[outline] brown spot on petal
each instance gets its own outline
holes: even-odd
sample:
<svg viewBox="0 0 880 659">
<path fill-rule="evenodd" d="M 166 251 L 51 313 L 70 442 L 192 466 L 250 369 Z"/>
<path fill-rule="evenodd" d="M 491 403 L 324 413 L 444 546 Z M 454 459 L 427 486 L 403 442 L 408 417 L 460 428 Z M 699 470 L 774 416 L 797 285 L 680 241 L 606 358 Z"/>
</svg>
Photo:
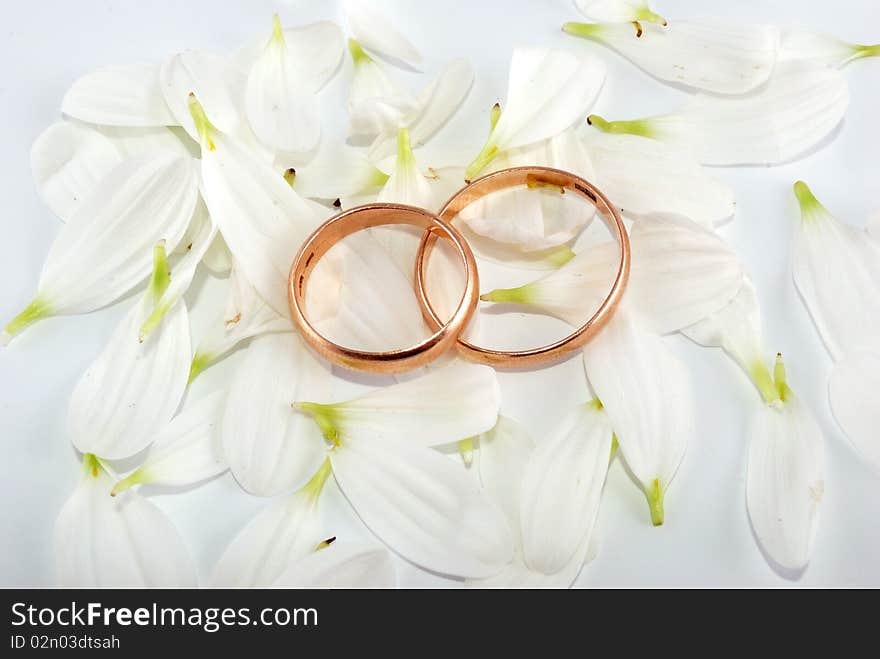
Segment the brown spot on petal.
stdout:
<svg viewBox="0 0 880 659">
<path fill-rule="evenodd" d="M 822 500 L 824 496 L 824 481 L 818 481 L 809 487 L 808 490 L 810 496 L 814 503 L 819 504 Z"/>
</svg>

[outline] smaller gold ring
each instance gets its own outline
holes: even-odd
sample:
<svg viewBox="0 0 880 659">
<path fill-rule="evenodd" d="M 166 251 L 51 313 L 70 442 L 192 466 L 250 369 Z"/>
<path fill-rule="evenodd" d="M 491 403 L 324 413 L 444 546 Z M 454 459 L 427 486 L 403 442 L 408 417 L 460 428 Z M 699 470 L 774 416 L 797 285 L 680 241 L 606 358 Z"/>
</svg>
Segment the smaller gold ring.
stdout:
<svg viewBox="0 0 880 659">
<path fill-rule="evenodd" d="M 293 262 L 288 280 L 288 295 L 293 322 L 306 342 L 320 355 L 331 362 L 353 370 L 390 374 L 403 372 L 417 368 L 434 360 L 453 347 L 456 341 L 471 319 L 477 305 L 479 294 L 479 284 L 476 264 L 472 250 L 465 239 L 457 229 L 427 210 L 406 205 L 386 203 L 375 203 L 355 207 L 335 215 L 315 230 L 302 245 Z M 364 229 L 382 225 L 414 225 L 425 229 L 427 235 L 446 238 L 452 243 L 461 257 L 466 277 L 465 289 L 459 304 L 446 324 L 438 323 L 431 327 L 433 334 L 414 346 L 383 352 L 362 351 L 337 345 L 320 334 L 307 319 L 305 311 L 305 294 L 309 277 L 320 258 L 335 244 L 347 236 Z"/>
<path fill-rule="evenodd" d="M 439 213 L 441 219 L 451 224 L 455 217 L 468 205 L 492 192 L 520 185 L 556 187 L 562 191 L 570 190 L 592 203 L 600 213 L 609 229 L 615 236 L 620 248 L 619 267 L 609 292 L 595 313 L 580 327 L 566 337 L 551 344 L 528 350 L 502 351 L 477 346 L 460 337 L 458 341 L 459 352 L 468 360 L 501 368 L 531 367 L 558 360 L 567 354 L 582 347 L 608 322 L 619 303 L 628 280 L 630 267 L 630 248 L 627 231 L 619 212 L 605 195 L 591 183 L 567 171 L 537 166 L 525 166 L 500 170 L 473 181 L 453 195 Z M 418 249 L 415 270 L 415 288 L 424 317 L 431 328 L 439 326 L 440 320 L 427 295 L 425 281 L 426 261 L 436 237 L 425 232 Z"/>
</svg>

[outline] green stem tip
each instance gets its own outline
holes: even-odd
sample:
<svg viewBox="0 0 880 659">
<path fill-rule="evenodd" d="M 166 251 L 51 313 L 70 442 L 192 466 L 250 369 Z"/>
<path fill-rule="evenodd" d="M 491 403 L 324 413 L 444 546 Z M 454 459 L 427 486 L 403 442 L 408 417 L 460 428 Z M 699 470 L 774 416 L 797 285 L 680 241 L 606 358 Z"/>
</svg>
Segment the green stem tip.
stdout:
<svg viewBox="0 0 880 659">
<path fill-rule="evenodd" d="M 273 15 L 272 27 L 271 42 L 275 44 L 284 46 L 286 43 L 284 33 L 283 26 L 277 13 Z"/>
<path fill-rule="evenodd" d="M 51 306 L 42 300 L 38 295 L 14 318 L 7 324 L 0 335 L 0 345 L 6 346 L 13 337 L 35 321 L 48 316 L 52 314 Z"/>
<path fill-rule="evenodd" d="M 531 292 L 530 285 L 526 285 L 514 288 L 501 288 L 493 290 L 480 296 L 480 300 L 486 302 L 528 304 L 531 300 Z"/>
<path fill-rule="evenodd" d="M 188 384 L 192 383 L 205 369 L 213 363 L 215 359 L 214 356 L 202 352 L 196 351 L 191 364 L 188 379 Z"/>
<path fill-rule="evenodd" d="M 489 140 L 473 161 L 469 164 L 465 172 L 465 179 L 467 183 L 472 180 L 493 161 L 498 154 L 499 150 L 497 146 L 493 144 Z"/>
<path fill-rule="evenodd" d="M 650 510 L 652 522 L 654 526 L 661 526 L 664 522 L 664 502 L 665 488 L 661 486 L 660 479 L 656 478 L 650 486 L 646 490 L 646 495 Z"/>
<path fill-rule="evenodd" d="M 572 22 L 567 22 L 562 25 L 562 31 L 575 36 L 586 38 L 590 38 L 596 36 L 602 30 L 602 25 L 594 23 Z"/>
<path fill-rule="evenodd" d="M 596 114 L 592 114 L 587 117 L 587 123 L 607 133 L 618 134 L 628 134 L 650 138 L 657 138 L 657 132 L 651 124 L 649 119 L 628 120 L 608 121 Z"/>
<path fill-rule="evenodd" d="M 110 495 L 114 497 L 133 486 L 145 482 L 145 476 L 142 469 L 138 469 L 128 476 L 118 481 L 111 490 Z"/>
<path fill-rule="evenodd" d="M 194 93 L 190 92 L 188 98 L 188 107 L 198 133 L 202 149 L 206 148 L 210 151 L 215 150 L 215 145 L 212 134 L 216 129 L 208 118 L 203 107 L 197 99 Z"/>
<path fill-rule="evenodd" d="M 463 462 L 466 468 L 469 468 L 473 462 L 474 442 L 474 438 L 467 438 L 460 441 L 456 444 Z"/>
<path fill-rule="evenodd" d="M 873 57 L 880 56 L 880 44 L 864 45 L 857 44 L 853 46 L 854 53 L 850 60 L 850 61 L 867 57 Z"/>
<path fill-rule="evenodd" d="M 303 412 L 310 415 L 319 427 L 325 438 L 335 446 L 340 446 L 339 432 L 337 426 L 338 415 L 335 405 L 321 404 L 310 402 L 296 402 L 292 404 L 292 408 Z"/>
<path fill-rule="evenodd" d="M 372 62 L 372 58 L 365 52 L 359 42 L 353 38 L 349 38 L 348 43 L 348 47 L 354 63 L 356 65 Z"/>
<path fill-rule="evenodd" d="M 805 182 L 799 180 L 793 185 L 794 192 L 800 206 L 802 217 L 802 221 L 807 222 L 815 221 L 819 216 L 829 214 L 827 210 L 818 200 Z"/>
</svg>

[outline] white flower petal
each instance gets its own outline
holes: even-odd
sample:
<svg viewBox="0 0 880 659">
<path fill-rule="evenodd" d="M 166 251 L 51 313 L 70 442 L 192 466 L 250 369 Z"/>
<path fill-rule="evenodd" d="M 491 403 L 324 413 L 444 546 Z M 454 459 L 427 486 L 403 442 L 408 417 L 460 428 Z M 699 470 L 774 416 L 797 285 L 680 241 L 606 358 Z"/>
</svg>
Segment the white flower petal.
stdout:
<svg viewBox="0 0 880 659">
<path fill-rule="evenodd" d="M 586 200 L 570 199 L 571 195 L 561 195 L 558 190 L 542 188 L 532 189 L 512 188 L 481 198 L 464 208 L 459 216 L 473 232 L 497 242 L 509 244 L 527 252 L 538 251 L 556 247 L 573 239 L 595 216 L 595 207 Z M 510 167 L 536 165 L 565 170 L 589 180 L 594 180 L 593 166 L 588 154 L 574 129 L 569 129 L 549 139 L 534 145 L 504 152 L 490 166 L 491 171 Z"/>
<path fill-rule="evenodd" d="M 696 94 L 674 113 L 628 121 L 607 121 L 595 115 L 589 116 L 589 122 L 602 130 L 619 133 L 629 133 L 662 141 L 671 148 L 691 151 L 698 160 L 706 165 L 769 165 L 787 162 L 806 154 L 828 137 L 844 118 L 850 96 L 846 81 L 839 71 L 814 65 L 779 64 L 767 84 L 752 93 L 734 98 L 726 98 L 711 94 Z"/>
<path fill-rule="evenodd" d="M 342 33 L 334 23 L 325 22 L 299 28 L 292 34 L 283 30 L 276 14 L 271 37 L 264 42 L 250 69 L 246 88 L 245 105 L 249 122 L 256 136 L 268 147 L 285 152 L 308 152 L 316 146 L 320 137 L 320 119 L 317 93 L 338 66 L 343 54 Z"/>
<path fill-rule="evenodd" d="M 732 217 L 735 209 L 734 193 L 727 185 L 707 175 L 689 150 L 670 146 L 659 141 L 635 135 L 604 133 L 598 130 L 585 130 L 581 135 L 596 172 L 596 183 L 618 208 L 631 217 L 638 217 L 652 213 L 664 213 L 681 215 L 703 225 L 710 226 Z"/>
<path fill-rule="evenodd" d="M 315 299 L 306 300 L 310 319 L 323 336 L 340 345 L 359 350 L 380 351 L 409 347 L 422 341 L 429 333 L 411 285 L 412 275 L 408 278 L 399 270 L 408 259 L 411 270 L 420 232 L 413 236 L 404 231 L 398 235 L 390 228 L 374 235 L 393 240 L 393 244 L 400 246 L 401 250 L 389 255 L 379 241 L 367 232 L 356 233 L 334 248 L 316 268 L 307 290 L 315 292 Z M 341 270 L 338 279 L 339 288 L 335 293 L 330 289 L 331 273 L 327 272 L 322 282 L 315 276 L 327 257 L 339 258 Z M 325 308 L 324 317 L 315 303 L 320 299 Z M 328 302 L 333 304 L 332 312 L 327 312 Z M 415 240 L 415 246 L 406 241 L 411 238 Z M 324 295 L 318 296 L 318 291 L 328 291 Z"/>
<path fill-rule="evenodd" d="M 507 98 L 501 116 L 493 128 L 483 149 L 467 170 L 467 178 L 472 178 L 485 168 L 500 151 L 529 145 L 548 139 L 562 132 L 584 117 L 604 82 L 606 68 L 601 60 L 587 56 L 578 56 L 565 51 L 536 48 L 519 48 L 513 51 L 510 67 Z"/>
<path fill-rule="evenodd" d="M 285 570 L 293 562 L 308 556 L 326 536 L 322 534 L 320 520 L 317 509 L 319 496 L 324 480 L 329 473 L 329 463 L 315 475 L 311 482 L 294 494 L 284 496 L 274 501 L 244 527 L 229 544 L 215 566 L 210 581 L 211 585 L 217 587 L 265 587 L 271 585 Z"/>
<path fill-rule="evenodd" d="M 189 95 L 195 94 L 212 124 L 224 132 L 234 132 L 242 121 L 226 80 L 226 72 L 229 65 L 225 58 L 204 51 L 188 50 L 172 56 L 162 64 L 160 72 L 161 91 L 167 105 L 174 117 L 176 125 L 181 125 L 194 140 L 198 140 L 199 136 L 189 109 Z"/>
<path fill-rule="evenodd" d="M 570 588 L 578 576 L 584 564 L 589 561 L 593 543 L 585 539 L 574 555 L 561 570 L 553 574 L 546 574 L 530 569 L 519 556 L 499 573 L 484 579 L 470 579 L 466 581 L 466 586 L 472 588 L 561 589 Z"/>
<path fill-rule="evenodd" d="M 456 576 L 481 577 L 497 573 L 510 561 L 513 551 L 511 535 L 502 512 L 480 493 L 462 467 L 438 452 L 421 446 L 410 437 L 407 441 L 388 438 L 374 439 L 360 438 L 347 440 L 329 454 L 337 482 L 359 516 L 376 535 L 403 557 L 427 569 Z"/>
<path fill-rule="evenodd" d="M 535 445 L 531 437 L 523 426 L 514 420 L 504 416 L 499 416 L 496 425 L 490 430 L 480 435 L 478 440 L 479 448 L 477 456 L 480 479 L 485 492 L 496 505 L 504 511 L 513 534 L 516 548 L 519 550 L 521 544 L 520 521 L 520 509 L 522 482 Z"/>
<path fill-rule="evenodd" d="M 235 139 L 221 134 L 212 134 L 212 148 L 203 147 L 202 170 L 204 199 L 228 246 L 242 272 L 268 304 L 280 315 L 288 315 L 287 281 L 292 260 L 301 243 L 321 219 L 313 205 L 300 198 L 280 175 Z"/>
<path fill-rule="evenodd" d="M 332 426 L 340 439 L 365 439 L 386 441 L 403 441 L 422 446 L 447 444 L 475 436 L 492 428 L 497 420 L 500 403 L 500 390 L 495 372 L 490 367 L 454 361 L 446 365 L 430 370 L 418 377 L 370 392 L 352 400 L 332 404 L 298 403 L 300 408 Z M 292 399 L 299 401 L 320 399 L 311 392 L 303 391 L 307 398 Z"/>
<path fill-rule="evenodd" d="M 87 196 L 109 172 L 121 162 L 122 158 L 114 144 L 99 132 L 88 126 L 69 121 L 61 121 L 51 125 L 35 140 L 30 153 L 31 171 L 43 200 L 61 220 L 66 221 Z"/>
<path fill-rule="evenodd" d="M 523 552 L 525 562 L 532 570 L 549 575 L 561 571 L 575 556 L 579 548 L 588 542 L 598 513 L 600 500 L 611 455 L 612 431 L 608 417 L 594 401 L 574 409 L 545 439 L 539 443 L 529 462 L 522 482 L 521 509 Z"/>
<path fill-rule="evenodd" d="M 651 23 L 615 23 L 599 24 L 565 23 L 563 30 L 572 34 L 597 41 L 612 48 L 650 74 L 663 81 L 722 94 L 743 94 L 766 82 L 773 70 L 779 46 L 779 33 L 776 27 L 764 25 L 738 25 L 717 21 L 676 21 L 667 28 Z"/>
<path fill-rule="evenodd" d="M 598 21 L 609 22 L 622 22 L 641 21 L 652 22 L 666 25 L 666 20 L 654 13 L 651 9 L 647 0 L 575 0 L 575 5 L 584 15 Z"/>
<path fill-rule="evenodd" d="M 447 64 L 441 73 L 419 93 L 410 109 L 406 113 L 401 115 L 399 125 L 392 128 L 408 127 L 413 145 L 419 146 L 424 144 L 449 121 L 464 101 L 473 85 L 474 71 L 470 63 L 464 59 L 456 59 Z M 369 157 L 375 163 L 379 164 L 394 155 L 395 141 L 395 133 L 391 131 L 377 136 L 369 151 Z"/>
<path fill-rule="evenodd" d="M 663 523 L 663 497 L 683 457 L 693 429 L 695 410 L 690 374 L 685 366 L 667 347 L 662 338 L 641 328 L 626 307 L 621 305 L 609 323 L 584 349 L 584 358 L 588 379 L 608 415 L 627 464 L 644 489 L 651 509 L 652 521 L 657 525 Z"/>
<path fill-rule="evenodd" d="M 680 330 L 683 334 L 700 345 L 708 347 L 720 347 L 726 352 L 748 373 L 754 377 L 754 369 L 766 369 L 765 358 L 763 354 L 760 311 L 755 288 L 750 278 L 746 276 L 738 293 L 727 305 L 696 323 Z"/>
<path fill-rule="evenodd" d="M 226 399 L 226 390 L 218 390 L 186 406 L 167 425 L 159 430 L 144 460 L 138 468 L 115 485 L 113 491 L 114 495 L 136 484 L 152 484 L 181 487 L 201 482 L 224 472 L 228 468 L 221 448 L 219 433 L 220 421 Z"/>
<path fill-rule="evenodd" d="M 162 96 L 159 80 L 159 66 L 150 63 L 105 68 L 77 79 L 65 95 L 61 108 L 63 114 L 89 123 L 120 126 L 156 126 L 177 125 L 178 121 L 171 113 Z"/>
<path fill-rule="evenodd" d="M 276 332 L 290 332 L 294 329 L 289 316 L 280 316 L 263 300 L 237 267 L 233 267 L 230 277 L 230 288 L 225 313 L 214 322 L 206 335 L 200 342 L 194 354 L 190 374 L 190 380 L 194 379 L 204 369 L 227 354 L 240 342 L 253 337 Z"/>
<path fill-rule="evenodd" d="M 843 355 L 835 364 L 829 380 L 829 398 L 834 417 L 864 460 L 876 471 L 880 472 L 880 437 L 877 430 L 880 425 L 880 407 L 877 393 L 880 389 L 880 350 L 857 350 Z"/>
<path fill-rule="evenodd" d="M 654 216 L 642 218 L 633 225 L 631 239 L 633 254 L 633 263 L 631 274 L 630 301 L 650 328 L 661 334 L 675 331 L 699 321 L 726 307 L 742 288 L 745 276 L 742 265 L 735 253 L 717 234 L 683 218 Z"/>
<path fill-rule="evenodd" d="M 58 585 L 65 587 L 195 587 L 196 573 L 187 549 L 170 520 L 149 501 L 130 491 L 114 498 L 108 495 L 114 482 L 91 455 L 84 458 L 85 472 L 77 488 L 64 505 L 55 524 L 54 539 Z"/>
<path fill-rule="evenodd" d="M 790 28 L 782 31 L 779 57 L 780 61 L 795 61 L 828 66 L 840 67 L 856 59 L 880 54 L 880 48 L 876 45 L 863 45 L 848 43 L 830 35 L 803 28 Z"/>
<path fill-rule="evenodd" d="M 346 0 L 344 8 L 349 26 L 355 38 L 367 49 L 384 58 L 405 63 L 416 68 L 422 61 L 421 55 L 412 43 L 402 34 L 398 31 L 388 17 L 361 0 Z"/>
<path fill-rule="evenodd" d="M 406 89 L 388 77 L 382 66 L 365 53 L 357 41 L 349 39 L 349 47 L 354 63 L 354 76 L 351 83 L 347 105 L 350 118 L 349 136 L 370 136 L 393 133 L 403 125 L 403 119 L 417 108 L 417 99 Z"/>
<path fill-rule="evenodd" d="M 755 93 L 741 98 L 723 99 L 707 94 L 697 95 L 682 108 L 680 114 L 696 134 L 698 156 L 702 163 L 711 165 L 776 164 L 792 160 L 805 154 L 829 135 L 843 119 L 849 102 L 849 94 L 846 81 L 838 70 L 823 68 L 778 67 L 768 84 Z"/>
<path fill-rule="evenodd" d="M 93 453 L 104 459 L 122 459 L 136 454 L 156 439 L 158 432 L 172 419 L 185 391 L 191 351 L 187 308 L 183 300 L 174 305 L 150 335 L 142 343 L 139 339 L 140 329 L 152 309 L 152 301 L 147 296 L 136 302 L 119 324 L 102 352 L 84 373 L 71 395 L 68 421 L 73 444 L 80 451 Z"/>
<path fill-rule="evenodd" d="M 878 346 L 877 329 L 880 325 L 880 245 L 869 237 L 864 231 L 840 222 L 821 205 L 802 181 L 795 184 L 795 192 L 800 201 L 802 217 L 796 228 L 793 249 L 793 274 L 795 283 L 832 357 L 836 359 L 850 351 L 862 347 Z"/>
<path fill-rule="evenodd" d="M 273 587 L 300 588 L 394 588 L 396 584 L 396 573 L 390 552 L 383 547 L 335 541 L 326 548 L 316 551 L 292 563 L 273 583 Z"/>
<path fill-rule="evenodd" d="M 361 150 L 349 147 L 343 143 L 327 139 L 322 141 L 315 156 L 306 166 L 297 168 L 293 187 L 296 192 L 304 197 L 322 199 L 334 199 L 378 191 L 388 180 L 388 175 L 376 168 Z"/>
<path fill-rule="evenodd" d="M 13 335 L 35 320 L 54 315 L 84 313 L 104 306 L 124 295 L 148 275 L 152 268 L 151 250 L 158 241 L 164 240 L 167 250 L 172 251 L 181 239 L 192 216 L 198 194 L 197 175 L 191 159 L 167 154 L 128 158 L 111 171 L 82 203 L 57 235 L 44 264 L 36 297 L 24 311 L 5 328 L 6 335 Z"/>
<path fill-rule="evenodd" d="M 232 271 L 233 265 L 233 257 L 222 235 L 218 231 L 202 258 L 202 262 L 210 271 L 216 275 L 223 276 Z"/>
<path fill-rule="evenodd" d="M 329 367 L 315 357 L 294 333 L 264 335 L 253 342 L 236 372 L 230 388 L 221 428 L 223 449 L 233 475 L 245 490 L 257 496 L 271 496 L 288 491 L 304 483 L 324 459 L 325 447 L 321 433 L 309 419 L 291 409 L 291 403 L 304 398 L 326 396 L 329 392 Z"/>
<path fill-rule="evenodd" d="M 787 400 L 779 406 L 760 404 L 753 412 L 749 429 L 750 439 L 748 459 L 747 499 L 749 516 L 756 535 L 764 549 L 774 561 L 786 568 L 797 569 L 804 567 L 809 560 L 818 523 L 819 505 L 824 493 L 823 466 L 823 440 L 821 432 L 808 409 L 792 396 L 788 396 Z"/>
<path fill-rule="evenodd" d="M 680 217 L 647 216 L 634 224 L 631 237 L 632 263 L 626 298 L 647 328 L 661 334 L 676 331 L 721 310 L 736 296 L 743 284 L 744 274 L 741 264 L 734 253 L 716 234 Z M 607 242 L 589 248 L 555 271 L 531 283 L 518 288 L 494 290 L 481 298 L 486 301 L 530 304 L 575 326 L 580 326 L 594 313 L 608 292 L 619 267 L 619 248 L 615 243 Z"/>
<path fill-rule="evenodd" d="M 189 288 L 195 275 L 198 266 L 217 235 L 217 228 L 200 198 L 190 228 L 191 234 L 184 254 L 176 264 L 169 284 L 160 297 L 156 300 L 151 312 L 140 329 L 141 340 L 151 332 L 169 310 L 182 298 Z"/>
<path fill-rule="evenodd" d="M 128 157 L 159 152 L 166 153 L 172 152 L 184 156 L 198 156 L 197 146 L 182 130 L 179 135 L 173 131 L 180 130 L 166 127 L 133 127 L 111 126 L 96 126 L 95 128 L 109 139 L 116 147 L 123 157 Z"/>
</svg>

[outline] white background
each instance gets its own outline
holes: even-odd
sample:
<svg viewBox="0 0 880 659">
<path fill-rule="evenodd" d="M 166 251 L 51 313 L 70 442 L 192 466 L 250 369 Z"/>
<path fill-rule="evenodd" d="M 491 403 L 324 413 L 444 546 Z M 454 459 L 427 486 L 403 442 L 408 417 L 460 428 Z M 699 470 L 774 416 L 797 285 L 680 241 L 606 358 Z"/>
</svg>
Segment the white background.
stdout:
<svg viewBox="0 0 880 659">
<path fill-rule="evenodd" d="M 851 107 L 840 130 L 809 157 L 779 168 L 714 169 L 713 174 L 735 187 L 738 214 L 721 232 L 744 260 L 759 290 L 768 353 L 783 350 L 793 388 L 815 412 L 826 436 L 826 492 L 813 560 L 803 574 L 777 574 L 764 559 L 751 533 L 745 506 L 745 412 L 758 396 L 747 380 L 720 352 L 699 348 L 678 336 L 668 339 L 693 370 L 699 406 L 696 434 L 666 498 L 666 525 L 652 528 L 645 500 L 617 460 L 611 469 L 602 505 L 600 555 L 580 573 L 579 586 L 687 586 L 880 585 L 880 479 L 858 460 L 830 415 L 825 387 L 831 363 L 793 286 L 790 273 L 790 236 L 798 215 L 791 191 L 791 182 L 803 177 L 826 205 L 843 220 L 860 225 L 878 208 L 880 121 L 880 59 L 849 64 L 845 72 L 851 87 Z M 29 174 L 30 143 L 57 118 L 63 93 L 78 76 L 108 64 L 161 60 L 181 48 L 202 48 L 226 54 L 251 37 L 268 32 L 273 11 L 289 26 L 326 18 L 343 21 L 338 2 L 245 0 L 55 1 L 4 3 L 0 49 L 0 193 L 3 199 L 0 250 L 0 319 L 4 324 L 28 302 L 34 291 L 43 259 L 60 225 L 39 199 Z M 95 314 L 42 321 L 0 352 L 0 585 L 48 585 L 53 583 L 52 528 L 56 514 L 78 479 L 79 465 L 65 430 L 67 400 L 80 373 L 98 353 L 130 300 Z M 669 110 L 682 101 L 684 92 L 662 85 L 602 46 L 563 35 L 562 22 L 581 19 L 570 0 L 491 0 L 419 2 L 376 0 L 424 52 L 426 77 L 400 74 L 417 89 L 451 57 L 468 56 L 476 70 L 476 83 L 462 110 L 437 138 L 477 152 L 484 138 L 491 104 L 504 100 L 509 55 L 516 45 L 539 45 L 593 52 L 608 62 L 609 76 L 594 111 L 610 118 L 638 117 Z M 726 17 L 733 21 L 811 26 L 855 42 L 880 42 L 880 11 L 875 0 L 726 0 L 657 0 L 657 9 L 669 18 Z M 244 494 L 228 474 L 201 487 L 182 492 L 146 492 L 173 519 L 194 554 L 203 580 L 228 540 L 267 502 Z M 553 419 L 586 396 L 581 361 L 576 359 L 543 371 L 500 375 L 504 396 L 503 412 L 524 422 L 538 437 Z M 345 94 L 352 74 L 349 58 L 323 95 L 326 134 L 343 135 Z M 187 300 L 195 304 L 194 335 L 198 337 L 223 300 L 223 282 L 200 276 Z M 336 535 L 370 537 L 332 484 L 325 494 Z M 402 585 L 456 585 L 399 561 Z M 200 377 L 195 392 L 213 389 L 230 376 L 235 357 Z"/>
</svg>

